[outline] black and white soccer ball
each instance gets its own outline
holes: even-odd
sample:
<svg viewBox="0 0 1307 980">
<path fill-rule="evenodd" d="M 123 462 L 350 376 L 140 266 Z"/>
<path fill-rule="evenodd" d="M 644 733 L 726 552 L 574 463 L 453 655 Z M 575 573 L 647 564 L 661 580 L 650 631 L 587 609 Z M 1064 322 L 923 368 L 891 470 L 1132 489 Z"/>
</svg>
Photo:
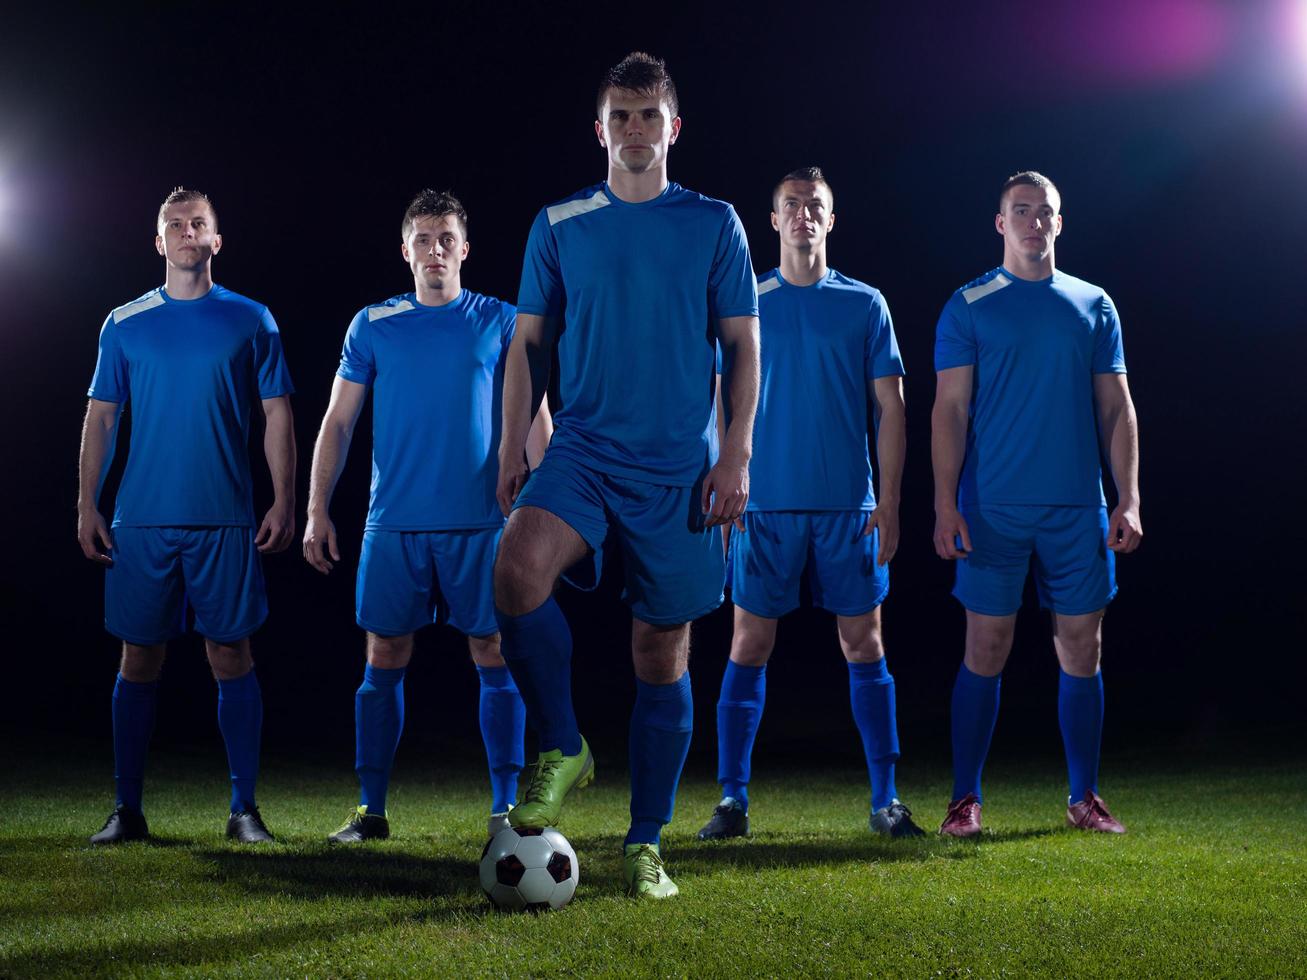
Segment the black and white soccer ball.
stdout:
<svg viewBox="0 0 1307 980">
<path fill-rule="evenodd" d="M 486 845 L 482 853 L 479 873 L 481 886 L 492 903 L 502 909 L 539 911 L 561 908 L 572 899 L 579 879 L 579 865 L 575 851 L 563 835 L 553 827 L 543 829 L 510 827 L 496 834 Z"/>
</svg>

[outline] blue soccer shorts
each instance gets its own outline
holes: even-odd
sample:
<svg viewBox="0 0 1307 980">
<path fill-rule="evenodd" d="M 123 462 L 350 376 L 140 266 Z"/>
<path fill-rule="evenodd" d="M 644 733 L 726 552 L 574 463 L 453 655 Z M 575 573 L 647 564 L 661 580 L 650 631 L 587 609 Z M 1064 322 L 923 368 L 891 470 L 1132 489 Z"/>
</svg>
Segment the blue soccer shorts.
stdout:
<svg viewBox="0 0 1307 980">
<path fill-rule="evenodd" d="M 502 526 L 493 528 L 435 531 L 365 530 L 356 585 L 356 622 L 367 631 L 386 637 L 409 634 L 430 623 L 446 623 L 469 636 L 482 637 L 497 633 L 493 599 L 493 564 Z"/>
<path fill-rule="evenodd" d="M 869 612 L 883 602 L 889 592 L 889 569 L 876 563 L 880 532 L 863 535 L 870 512 L 860 511 L 815 512 L 782 511 L 748 512 L 744 516 L 745 533 L 732 532 L 730 548 L 732 603 L 757 616 L 775 619 L 799 607 L 801 582 L 806 575 L 813 604 L 842 616 L 858 616 Z"/>
<path fill-rule="evenodd" d="M 659 485 L 607 475 L 569 456 L 549 452 L 519 495 L 514 507 L 536 507 L 550 512 L 573 528 L 592 550 L 592 554 L 565 573 L 568 582 L 584 590 L 593 589 L 601 578 L 603 543 L 611 532 L 620 548 L 625 570 L 623 598 L 636 618 L 653 625 L 675 625 L 692 621 L 722 604 L 725 567 L 719 528 L 707 526 L 701 510 L 701 482 L 691 487 Z"/>
<path fill-rule="evenodd" d="M 185 632 L 187 606 L 194 611 L 194 631 L 218 643 L 232 643 L 250 635 L 266 620 L 268 610 L 260 556 L 254 543 L 255 531 L 249 527 L 151 527 L 115 526 L 112 531 L 114 545 L 110 552 L 114 564 L 105 571 L 105 630 L 129 643 L 145 646 L 163 643 Z"/>
<path fill-rule="evenodd" d="M 1105 507 L 1003 505 L 979 507 L 962 511 L 969 529 L 972 551 L 969 557 L 958 560 L 953 594 L 969 611 L 992 616 L 1009 616 L 1019 609 L 1026 577 L 1032 563 L 1041 607 L 1065 615 L 1083 615 L 1104 608 L 1117 592 L 1114 570 L 1115 556 L 1107 547 L 1108 515 Z"/>
</svg>

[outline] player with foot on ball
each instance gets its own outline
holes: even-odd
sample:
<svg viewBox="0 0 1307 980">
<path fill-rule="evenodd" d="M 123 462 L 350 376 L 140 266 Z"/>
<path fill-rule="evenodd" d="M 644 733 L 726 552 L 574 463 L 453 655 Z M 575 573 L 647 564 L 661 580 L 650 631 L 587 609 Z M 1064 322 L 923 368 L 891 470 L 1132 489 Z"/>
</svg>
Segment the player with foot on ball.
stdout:
<svg viewBox="0 0 1307 980">
<path fill-rule="evenodd" d="M 597 581 L 604 540 L 612 535 L 625 560 L 625 596 L 633 615 L 631 642 L 637 691 L 630 729 L 631 823 L 624 844 L 624 874 L 630 895 L 662 899 L 678 893 L 662 864 L 660 830 L 672 817 L 676 789 L 691 737 L 693 708 L 688 670 L 690 623 L 723 601 L 724 565 L 717 525 L 736 519 L 747 504 L 749 454 L 758 375 L 756 286 L 743 229 L 731 206 L 667 181 L 667 154 L 682 129 L 675 88 L 661 60 L 635 52 L 607 73 L 599 89 L 595 135 L 607 154 L 607 179 L 541 210 L 530 231 L 504 393 L 504 431 L 499 460 L 499 500 L 509 517 L 495 568 L 495 602 L 505 658 L 521 692 L 542 752 L 521 803 L 509 816 L 514 828 L 540 828 L 558 824 L 565 796 L 593 778 L 594 760 L 578 729 L 571 696 L 571 633 L 552 592 L 561 573 L 582 586 Z M 556 343 L 562 404 L 553 441 L 529 482 L 523 450 L 531 417 L 545 392 Z M 724 445 L 717 461 L 713 404 L 715 347 L 721 342 L 728 421 Z"/>
<path fill-rule="evenodd" d="M 401 253 L 413 276 L 414 290 L 360 310 L 348 329 L 332 393 L 315 448 L 303 551 L 307 562 L 326 575 L 342 557 L 328 509 L 368 390 L 374 391 L 372 488 L 356 582 L 356 621 L 367 632 L 365 674 L 356 695 L 356 771 L 361 787 L 359 804 L 329 840 L 334 843 L 356 843 L 390 836 L 386 800 L 393 760 L 405 720 L 404 677 L 413 652 L 415 630 L 433 622 L 445 622 L 465 634 L 480 683 L 480 724 L 489 767 L 492 794 L 488 835 L 505 828 L 523 763 L 524 708 L 501 656 L 492 600 L 492 561 L 505 522 L 495 498 L 504 359 L 512 337 L 516 310 L 511 304 L 461 288 L 461 269 L 469 251 L 466 210 L 453 194 L 424 190 L 409 204 L 401 223 Z M 542 404 L 526 446 L 533 465 L 539 462 L 549 438 L 549 410 Z"/>
<path fill-rule="evenodd" d="M 255 802 L 263 706 L 248 639 L 268 616 L 260 554 L 283 551 L 293 538 L 295 447 L 289 396 L 293 390 L 276 323 L 266 307 L 212 282 L 211 263 L 222 247 L 215 210 L 205 194 L 177 187 L 159 208 L 154 246 L 166 262 L 165 284 L 112 312 L 103 324 L 81 444 L 77 539 L 86 557 L 105 566 L 105 627 L 123 641 L 120 669 L 112 698 L 117 806 L 92 844 L 109 844 L 149 837 L 142 806 L 145 759 L 155 720 L 158 684 L 168 641 L 185 631 L 189 606 L 218 686 L 218 721 L 228 754 L 232 792 L 226 836 L 241 843 L 272 841 Z M 275 497 L 261 524 L 255 525 L 248 451 L 249 415 L 257 401 L 265 418 L 264 449 Z M 112 456 L 121 409 L 129 404 L 131 415 L 130 448 L 110 531 L 97 507 L 100 490 Z"/>
<path fill-rule="evenodd" d="M 787 174 L 774 188 L 771 221 L 780 238 L 780 267 L 759 278 L 761 389 L 751 465 L 754 488 L 742 521 L 745 533 L 732 535 L 730 553 L 734 632 L 717 711 L 718 773 L 724 797 L 698 835 L 703 840 L 746 835 L 752 749 L 764 709 L 767 663 L 774 648 L 778 618 L 799 606 L 801 581 L 806 575 L 814 603 L 834 613 L 840 645 L 848 666 L 852 713 L 863 743 L 871 787 L 870 830 L 891 837 L 921 836 L 906 806 L 897 799 L 894 767 L 899 756 L 893 679 L 886 666 L 880 610 L 889 590 L 889 564 L 899 540 L 898 505 L 906 442 L 901 360 L 888 308 L 880 292 L 827 266 L 827 237 L 835 222 L 832 188 L 818 167 L 806 167 Z M 875 417 L 880 499 L 873 492 L 867 421 L 869 404 Z"/>
<path fill-rule="evenodd" d="M 1137 421 L 1126 377 L 1119 318 L 1105 290 L 1054 268 L 1055 241 L 1063 229 L 1059 191 L 1046 176 L 1029 170 L 1012 176 L 1002 185 L 995 225 L 1004 242 L 1003 264 L 958 290 L 946 304 L 936 330 L 937 391 L 932 420 L 937 554 L 957 563 L 954 595 L 966 609 L 966 643 L 952 696 L 953 795 L 940 833 L 969 838 L 981 833 L 981 775 L 998 712 L 1001 674 L 1011 649 L 1016 618 L 1032 556 L 1040 605 L 1051 612 L 1053 643 L 1060 667 L 1058 710 L 1069 774 L 1068 825 L 1090 831 L 1124 833 L 1097 791 L 1102 722 L 1101 628 L 1105 607 L 1115 594 L 1114 555 L 1133 552 L 1141 541 Z M 1108 456 L 1118 501 L 1109 516 L 1101 480 L 1101 455 Z"/>
</svg>

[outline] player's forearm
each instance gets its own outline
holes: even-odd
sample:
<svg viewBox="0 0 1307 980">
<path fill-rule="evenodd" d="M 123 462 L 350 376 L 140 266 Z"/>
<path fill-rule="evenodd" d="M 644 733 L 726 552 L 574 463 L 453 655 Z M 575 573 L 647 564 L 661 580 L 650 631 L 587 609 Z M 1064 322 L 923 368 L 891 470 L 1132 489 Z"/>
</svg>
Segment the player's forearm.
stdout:
<svg viewBox="0 0 1307 980">
<path fill-rule="evenodd" d="M 79 511 L 95 510 L 98 506 L 98 498 L 105 474 L 112 459 L 116 431 L 117 413 L 96 412 L 89 405 L 82 432 L 79 456 L 79 482 L 78 505 Z"/>
<path fill-rule="evenodd" d="M 932 434 L 931 439 L 936 511 L 956 509 L 958 484 L 965 453 L 967 418 L 966 405 L 937 404 L 932 414 Z"/>
<path fill-rule="evenodd" d="M 723 379 L 724 405 L 727 409 L 726 425 L 721 451 L 723 456 L 743 461 L 750 460 L 752 453 L 752 434 L 760 387 L 759 334 L 755 318 L 752 328 L 741 333 L 730 347 Z"/>
<path fill-rule="evenodd" d="M 1119 501 L 1137 506 L 1140 502 L 1138 476 L 1139 449 L 1137 419 L 1132 402 L 1127 400 L 1104 418 L 1100 418 L 1100 424 Z"/>
<path fill-rule="evenodd" d="M 883 506 L 897 506 L 900 500 L 902 478 L 906 454 L 906 414 L 902 402 L 890 402 L 881 407 L 877 429 L 877 453 L 879 484 L 878 502 Z"/>
<path fill-rule="evenodd" d="M 499 453 L 501 464 L 506 460 L 520 460 L 526 452 L 533 421 L 543 400 L 548 383 L 549 371 L 548 351 L 541 344 L 530 344 L 522 335 L 514 338 L 506 363 L 502 409 L 503 427 Z"/>
<path fill-rule="evenodd" d="M 283 396 L 265 405 L 265 420 L 264 451 L 271 478 L 275 504 L 293 508 L 295 497 L 295 485 L 296 449 L 293 427 L 293 418 L 288 397 Z"/>
<path fill-rule="evenodd" d="M 310 473 L 310 484 L 308 502 L 308 513 L 326 515 L 336 486 L 344 466 L 352 439 L 353 426 L 337 421 L 329 414 L 324 420 L 315 443 Z"/>
</svg>

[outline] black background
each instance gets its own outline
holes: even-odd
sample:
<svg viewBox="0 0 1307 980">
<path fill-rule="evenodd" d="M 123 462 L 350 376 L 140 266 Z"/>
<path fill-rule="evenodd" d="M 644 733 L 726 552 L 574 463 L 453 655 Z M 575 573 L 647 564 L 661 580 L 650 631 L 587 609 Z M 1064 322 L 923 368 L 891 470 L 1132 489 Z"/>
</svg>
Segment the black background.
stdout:
<svg viewBox="0 0 1307 980">
<path fill-rule="evenodd" d="M 781 173 L 818 162 L 835 186 L 838 226 L 830 241 L 830 263 L 887 294 L 906 364 L 909 438 L 900 545 L 884 622 L 906 746 L 942 746 L 964 615 L 948 594 L 953 570 L 933 555 L 929 439 L 934 321 L 951 292 L 1001 259 L 992 221 L 997 185 L 1012 171 L 1036 167 L 1061 185 L 1065 220 L 1058 266 L 1107 288 L 1118 305 L 1141 430 L 1144 546 L 1117 566 L 1121 589 L 1104 626 L 1109 747 L 1299 724 L 1303 662 L 1304 219 L 1307 215 L 1307 47 L 1294 48 L 1289 5 L 1141 1 L 1092 4 L 777 6 L 376 5 L 299 17 L 264 8 L 178 4 L 6 14 L 0 74 L 0 388 L 4 401 L 3 633 L 11 680 L 4 723 L 34 734 L 106 735 L 117 643 L 102 630 L 102 573 L 75 546 L 76 455 L 81 417 L 104 313 L 160 283 L 163 269 L 152 243 L 156 206 L 174 184 L 205 189 L 215 202 L 225 243 L 214 278 L 269 305 L 280 323 L 296 387 L 300 531 L 311 450 L 349 318 L 361 306 L 412 288 L 398 249 L 398 221 L 411 194 L 425 186 L 454 188 L 471 212 L 465 287 L 514 299 L 526 233 L 537 209 L 603 177 L 606 159 L 593 138 L 594 90 L 601 71 L 634 48 L 665 56 L 680 89 L 684 128 L 671 156 L 671 179 L 737 205 L 760 273 L 778 261 L 768 193 Z M 364 418 L 332 507 L 348 560 L 327 580 L 307 568 L 296 545 L 266 562 L 272 616 L 253 641 L 267 703 L 266 742 L 271 752 L 326 745 L 346 768 L 363 641 L 353 622 L 353 574 L 366 502 L 370 419 Z M 853 749 L 842 662 L 829 616 L 806 610 L 782 623 L 763 740 L 795 747 L 838 731 Z M 562 594 L 576 634 L 575 683 L 582 728 L 621 736 L 632 695 L 627 615 L 609 582 L 596 595 Z M 474 734 L 476 685 L 459 637 L 442 628 L 423 631 L 408 684 L 410 741 Z M 1002 731 L 1033 748 L 1056 749 L 1055 667 L 1044 618 L 1028 603 L 1005 680 Z M 195 636 L 173 644 L 159 729 L 176 740 L 213 738 L 211 685 Z M 711 755 L 715 694 L 729 643 L 728 609 L 695 627 L 696 754 Z M 268 502 L 266 469 L 257 494 L 260 515 Z"/>
</svg>

